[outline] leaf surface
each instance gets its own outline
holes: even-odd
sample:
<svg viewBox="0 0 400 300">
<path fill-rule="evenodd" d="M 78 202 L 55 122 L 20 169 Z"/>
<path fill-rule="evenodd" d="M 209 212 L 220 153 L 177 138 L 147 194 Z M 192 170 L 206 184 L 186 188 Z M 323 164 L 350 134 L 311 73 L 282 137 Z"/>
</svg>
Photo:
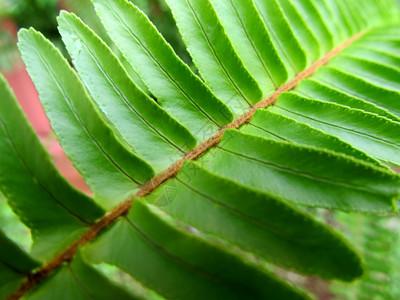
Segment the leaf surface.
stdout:
<svg viewBox="0 0 400 300">
<path fill-rule="evenodd" d="M 187 162 L 181 170 L 176 179 L 171 180 L 156 192 L 147 197 L 147 201 L 156 205 L 173 217 L 186 223 L 204 232 L 227 241 L 268 261 L 290 269 L 294 269 L 302 273 L 346 280 L 351 280 L 362 274 L 361 262 L 357 255 L 343 240 L 326 227 L 313 220 L 311 216 L 301 212 L 285 202 L 270 195 L 253 190 L 240 185 L 236 182 L 217 176 L 200 167 L 197 163 Z"/>
<path fill-rule="evenodd" d="M 319 44 L 316 37 L 310 28 L 305 19 L 299 11 L 290 0 L 278 0 L 280 7 L 285 15 L 290 26 L 293 30 L 296 37 L 304 49 L 307 60 L 307 65 L 317 60 L 320 56 L 322 52 Z"/>
<path fill-rule="evenodd" d="M 270 110 L 258 110 L 249 124 L 242 127 L 240 132 L 251 134 L 278 141 L 283 141 L 306 146 L 310 146 L 322 149 L 328 149 L 335 152 L 344 154 L 363 160 L 381 167 L 383 166 L 376 160 L 370 157 L 363 152 L 353 147 L 349 144 L 344 142 L 335 136 L 327 134 L 303 123 L 296 121 L 281 114 L 274 113 Z"/>
<path fill-rule="evenodd" d="M 221 23 L 218 18 L 216 13 L 209 0 L 166 0 L 167 3 L 171 9 L 185 43 L 202 77 L 210 88 L 233 112 L 235 116 L 241 115 L 248 110 L 250 106 L 256 103 L 262 99 L 262 91 L 255 80 L 244 66 L 242 61 L 238 56 L 233 47 L 231 42 L 227 36 Z"/>
<path fill-rule="evenodd" d="M 189 131 L 170 116 L 132 82 L 124 69 L 108 47 L 79 19 L 74 15 L 62 12 L 59 18 L 59 29 L 65 43 L 72 57 L 79 74 L 97 104 L 113 126 L 138 155 L 151 164 L 154 169 L 159 172 L 167 168 L 170 164 L 195 146 L 196 141 Z"/>
<path fill-rule="evenodd" d="M 312 78 L 317 81 L 332 87 L 353 97 L 362 99 L 388 111 L 400 119 L 400 92 L 385 89 L 376 84 L 372 84 L 351 74 L 345 72 L 337 68 L 329 67 L 322 67 Z"/>
<path fill-rule="evenodd" d="M 126 291 L 120 286 L 118 286 L 113 283 L 98 271 L 86 263 L 80 253 L 76 255 L 73 261 L 62 266 L 50 277 L 43 282 L 34 290 L 26 296 L 26 299 L 31 300 L 54 299 L 95 300 L 104 300 L 115 299 L 128 300 L 139 299 Z"/>
<path fill-rule="evenodd" d="M 349 157 L 313 148 L 278 142 L 244 134 L 233 130 L 227 130 L 220 145 L 201 158 L 200 162 L 209 170 L 219 175 L 236 181 L 286 200 L 303 205 L 337 209 L 347 211 L 355 211 L 375 213 L 390 212 L 394 210 L 394 199 L 398 197 L 400 192 L 400 177 L 392 172 L 361 161 L 354 160 Z"/>
<path fill-rule="evenodd" d="M 259 84 L 263 91 L 263 97 L 265 97 L 286 82 L 288 75 L 283 63 L 279 57 L 270 37 L 266 27 L 253 2 L 251 1 L 246 2 L 238 0 L 230 0 L 226 1 L 210 0 L 217 13 L 225 30 L 235 49 L 246 67 Z"/>
<path fill-rule="evenodd" d="M 338 137 L 344 141 L 375 158 L 387 162 L 398 165 L 400 164 L 400 137 L 398 133 L 400 132 L 400 123 L 391 121 L 381 117 L 358 110 L 330 103 L 321 102 L 317 100 L 306 99 L 290 93 L 285 93 L 280 96 L 275 106 L 269 110 L 276 113 L 289 117 L 318 129 L 327 133 Z"/>
<path fill-rule="evenodd" d="M 310 28 L 312 32 L 316 38 L 319 45 L 322 53 L 327 53 L 332 50 L 334 45 L 333 43 L 333 39 L 332 35 L 317 9 L 312 0 L 291 0 L 293 4 L 301 15 L 305 18 L 305 22 Z"/>
<path fill-rule="evenodd" d="M 254 0 L 254 1 L 259 12 L 262 17 L 275 46 L 289 73 L 289 78 L 293 78 L 295 74 L 303 71 L 307 64 L 305 51 L 295 36 L 294 33 L 277 0 Z"/>
<path fill-rule="evenodd" d="M 31 272 L 35 268 L 39 267 L 39 263 L 33 259 L 24 251 L 16 244 L 10 239 L 0 230 L 0 296 L 2 299 L 6 297 L 10 293 L 22 282 L 25 276 Z"/>
<path fill-rule="evenodd" d="M 294 93 L 307 98 L 313 99 L 317 99 L 320 101 L 324 101 L 337 104 L 342 105 L 372 113 L 385 117 L 398 122 L 400 121 L 399 117 L 391 113 L 387 110 L 381 106 L 378 106 L 371 102 L 369 102 L 364 99 L 358 97 L 363 97 L 360 95 L 351 95 L 349 91 L 336 89 L 332 84 L 326 83 L 322 83 L 312 78 L 302 81 L 293 92 Z"/>
<path fill-rule="evenodd" d="M 241 299 L 245 298 L 262 299 L 309 299 L 306 295 L 296 289 L 293 289 L 272 275 L 231 254 L 227 249 L 222 250 L 221 246 L 206 241 L 197 234 L 179 226 L 162 212 L 154 207 L 147 205 L 140 199 L 136 199 L 128 216 L 119 220 L 105 233 L 85 250 L 85 256 L 94 262 L 105 262 L 115 265 L 128 273 L 148 287 L 153 289 L 168 298 L 179 299 Z"/>
<path fill-rule="evenodd" d="M 142 184 L 151 178 L 154 174 L 152 168 L 141 159 L 124 147 L 100 116 L 81 82 L 68 63 L 50 42 L 37 32 L 31 29 L 29 31 L 23 30 L 19 32 L 19 45 L 23 58 L 39 92 L 42 103 L 51 122 L 52 127 L 65 151 L 75 164 L 94 193 L 96 199 L 105 207 L 109 208 L 126 199 Z"/>
<path fill-rule="evenodd" d="M 124 0 L 112 1 L 96 0 L 95 4 L 98 14 L 110 35 L 136 72 L 140 75 L 160 104 L 192 132 L 194 132 L 199 140 L 204 140 L 203 131 L 214 133 L 222 126 L 232 121 L 233 116 L 229 109 L 218 99 L 212 93 L 208 88 L 182 61 L 144 14 L 137 8 Z"/>
<path fill-rule="evenodd" d="M 103 210 L 94 203 L 90 198 L 71 187 L 60 175 L 52 163 L 50 158 L 23 114 L 13 94 L 2 75 L 0 75 L 0 91 L 3 96 L 1 99 L 0 120 L 0 187 L 1 191 L 14 211 L 32 231 L 33 241 L 32 256 L 45 260 L 51 257 L 70 243 L 91 224 L 97 219 L 103 215 Z"/>
</svg>

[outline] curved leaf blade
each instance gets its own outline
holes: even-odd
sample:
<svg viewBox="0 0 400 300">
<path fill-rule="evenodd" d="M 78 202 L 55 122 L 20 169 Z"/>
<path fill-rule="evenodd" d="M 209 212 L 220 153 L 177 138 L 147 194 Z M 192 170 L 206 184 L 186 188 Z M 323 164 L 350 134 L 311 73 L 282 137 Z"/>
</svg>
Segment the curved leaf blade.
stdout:
<svg viewBox="0 0 400 300">
<path fill-rule="evenodd" d="M 332 33 L 329 31 L 328 27 L 322 18 L 319 12 L 314 4 L 311 0 L 291 0 L 293 4 L 302 16 L 304 16 L 308 25 L 315 36 L 320 47 L 322 53 L 327 53 L 334 48 Z"/>
<path fill-rule="evenodd" d="M 372 84 L 360 78 L 358 78 L 337 68 L 327 66 L 322 68 L 315 73 L 312 79 L 341 91 L 351 96 L 362 99 L 388 111 L 400 119 L 400 93 L 396 91 L 387 90 L 375 84 Z"/>
<path fill-rule="evenodd" d="M 385 117 L 391 120 L 399 122 L 400 118 L 382 107 L 358 97 L 357 95 L 351 95 L 347 92 L 343 90 L 338 89 L 329 84 L 324 84 L 318 81 L 311 78 L 301 81 L 300 83 L 293 92 L 294 93 L 307 98 L 334 103 L 342 105 L 372 113 Z"/>
<path fill-rule="evenodd" d="M 96 263 L 105 262 L 115 265 L 122 269 L 144 284 L 167 298 L 180 299 L 241 299 L 245 298 L 264 299 L 309 299 L 304 293 L 290 287 L 272 275 L 231 254 L 227 249 L 206 240 L 197 234 L 186 229 L 180 228 L 160 211 L 154 207 L 146 204 L 140 199 L 136 199 L 128 216 L 118 221 L 97 240 L 85 248 L 85 256 Z"/>
<path fill-rule="evenodd" d="M 223 239 L 272 263 L 310 275 L 319 275 L 328 279 L 338 278 L 344 280 L 352 280 L 363 273 L 360 259 L 354 250 L 350 248 L 344 240 L 327 227 L 313 220 L 311 216 L 301 212 L 287 203 L 267 194 L 243 187 L 237 183 L 215 175 L 200 167 L 200 165 L 192 162 L 186 162 L 176 179 L 171 180 L 158 190 L 147 197 L 146 201 L 158 206 L 173 217 L 215 237 Z"/>
<path fill-rule="evenodd" d="M 393 68 L 400 71 L 400 56 L 397 56 L 393 53 L 386 52 L 384 51 L 380 51 L 370 47 L 359 45 L 353 45 L 353 46 L 344 50 L 341 54 L 354 58 L 359 58 L 375 62 L 382 65 Z"/>
<path fill-rule="evenodd" d="M 33 243 L 32 255 L 41 259 L 49 259 L 56 253 L 68 245 L 90 225 L 103 215 L 104 211 L 88 197 L 71 187 L 60 175 L 52 163 L 50 158 L 23 114 L 13 94 L 2 75 L 0 75 L 0 91 L 3 96 L 1 99 L 0 120 L 0 187 L 1 191 L 14 211 L 32 231 Z"/>
<path fill-rule="evenodd" d="M 390 90 L 396 91 L 400 91 L 400 71 L 390 66 L 385 66 L 375 62 L 364 59 L 358 58 L 349 57 L 343 54 L 333 59 L 330 63 L 330 66 L 338 68 L 357 77 L 361 78 L 369 83 L 378 85 L 383 88 Z"/>
<path fill-rule="evenodd" d="M 128 300 L 139 299 L 126 291 L 120 286 L 118 286 L 113 283 L 102 274 L 91 266 L 87 264 L 79 252 L 73 260 L 60 267 L 52 276 L 48 278 L 28 294 L 25 298 L 29 300 L 56 299 L 92 300 L 104 300 L 115 299 Z"/>
<path fill-rule="evenodd" d="M 288 77 L 287 71 L 278 55 L 263 21 L 256 8 L 252 0 L 247 2 L 236 0 L 220 1 L 214 0 L 210 0 L 216 11 L 223 26 L 236 51 L 251 74 L 257 81 L 263 92 L 264 98 L 274 91 L 286 81 Z"/>
<path fill-rule="evenodd" d="M 92 190 L 97 201 L 108 209 L 131 196 L 136 189 L 154 175 L 152 168 L 141 159 L 131 152 L 127 150 L 115 136 L 111 129 L 104 123 L 79 79 L 68 63 L 52 44 L 34 29 L 19 31 L 19 47 L 30 74 L 39 92 L 40 98 L 54 130 L 63 148 Z"/>
<path fill-rule="evenodd" d="M 94 4 L 99 16 L 113 40 L 132 66 L 138 73 L 162 106 L 175 117 L 201 140 L 205 139 L 201 131 L 215 132 L 220 128 L 233 120 L 233 115 L 223 102 L 216 98 L 208 88 L 182 61 L 149 20 L 139 9 L 125 0 L 111 1 L 96 0 Z"/>
<path fill-rule="evenodd" d="M 16 244 L 10 239 L 0 230 L 0 296 L 2 299 L 9 295 L 23 280 L 30 272 L 38 267 L 39 263 L 32 258 Z"/>
<path fill-rule="evenodd" d="M 113 126 L 122 136 L 132 149 L 158 172 L 167 168 L 172 162 L 177 160 L 196 145 L 196 140 L 189 131 L 169 115 L 159 106 L 138 88 L 134 84 L 109 48 L 78 18 L 63 11 L 58 19 L 60 32 L 80 76 L 94 99 Z"/>
<path fill-rule="evenodd" d="M 295 36 L 293 31 L 280 6 L 277 0 L 254 0 L 254 1 L 259 12 L 262 17 L 274 44 L 289 73 L 289 78 L 293 78 L 294 75 L 304 70 L 307 64 L 306 54 L 305 54 L 304 50 Z"/>
<path fill-rule="evenodd" d="M 329 150 L 351 156 L 357 159 L 360 159 L 380 167 L 385 167 L 380 162 L 367 155 L 363 152 L 353 147 L 349 144 L 344 142 L 335 136 L 316 129 L 303 123 L 298 122 L 281 114 L 277 114 L 269 110 L 257 110 L 249 124 L 241 127 L 240 131 L 247 134 L 251 134 L 278 141 L 283 141 L 301 145 L 314 147 L 322 149 Z"/>
<path fill-rule="evenodd" d="M 317 60 L 323 52 L 318 42 L 316 37 L 308 24 L 305 19 L 294 5 L 290 0 L 278 0 L 281 9 L 286 17 L 288 22 L 300 44 L 304 49 L 305 54 L 307 58 L 307 65 L 309 65 L 313 62 Z"/>
<path fill-rule="evenodd" d="M 200 159 L 206 168 L 214 173 L 276 196 L 276 197 L 306 206 L 330 208 L 346 211 L 354 211 L 374 213 L 383 213 L 395 211 L 394 200 L 400 196 L 400 176 L 388 170 L 345 156 L 328 151 L 269 140 L 254 136 L 244 134 L 234 130 L 226 130 L 221 144 Z"/>
<path fill-rule="evenodd" d="M 274 112 L 291 118 L 332 135 L 336 136 L 358 149 L 379 160 L 397 165 L 400 165 L 400 139 L 399 135 L 400 129 L 400 123 L 391 121 L 381 117 L 358 110 L 330 103 L 321 102 L 317 100 L 306 99 L 290 93 L 285 93 L 279 97 L 275 106 L 269 110 Z"/>
<path fill-rule="evenodd" d="M 262 91 L 254 79 L 244 66 L 241 60 L 235 51 L 220 22 L 214 9 L 209 0 L 166 0 L 167 3 L 171 9 L 185 43 L 195 63 L 206 83 L 215 94 L 231 109 L 235 116 L 243 114 L 254 104 L 262 99 Z"/>
</svg>

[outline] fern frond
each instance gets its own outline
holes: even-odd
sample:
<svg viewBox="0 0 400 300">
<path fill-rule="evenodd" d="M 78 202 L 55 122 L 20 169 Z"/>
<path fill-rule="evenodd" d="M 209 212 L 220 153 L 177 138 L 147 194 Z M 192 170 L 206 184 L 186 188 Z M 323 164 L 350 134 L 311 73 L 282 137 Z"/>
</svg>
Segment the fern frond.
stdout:
<svg viewBox="0 0 400 300">
<path fill-rule="evenodd" d="M 37 261 L 42 266 L 26 264 L 17 277 L 6 277 L 0 285 L 11 298 L 41 299 L 45 298 L 110 299 L 111 295 L 124 299 L 135 299 L 134 295 L 98 272 L 92 265 L 106 263 L 120 269 L 148 288 L 169 299 L 309 299 L 310 295 L 275 275 L 266 265 L 272 264 L 304 274 L 351 282 L 363 274 L 364 264 L 354 247 L 329 227 L 301 209 L 305 206 L 378 214 L 395 212 L 400 193 L 400 177 L 388 167 L 400 164 L 398 132 L 400 128 L 399 12 L 393 0 L 340 1 L 328 0 L 166 0 L 199 74 L 195 74 L 175 53 L 148 18 L 134 5 L 124 0 L 93 0 L 95 9 L 111 38 L 123 56 L 118 58 L 99 36 L 74 14 L 62 12 L 58 19 L 60 33 L 76 69 L 71 68 L 58 50 L 35 29 L 19 31 L 19 47 L 55 133 L 65 151 L 94 193 L 93 199 L 73 189 L 58 173 L 25 119 L 4 79 L 0 79 L 1 104 L 0 117 L 0 189 L 15 212 L 32 231 L 33 248 L 26 260 Z M 0 260 L 14 266 L 16 257 L 0 251 Z M 26 275 L 28 279 L 14 292 L 9 290 Z M 0 243 L 14 246 L 7 238 Z"/>
<path fill-rule="evenodd" d="M 364 256 L 366 268 L 366 272 L 362 278 L 356 283 L 351 286 L 338 283 L 333 283 L 332 290 L 336 295 L 335 299 L 344 299 L 348 300 L 365 299 L 397 299 L 400 295 L 400 290 L 398 285 L 399 275 L 399 261 L 400 255 L 399 246 L 400 240 L 399 221 L 398 217 L 376 217 L 357 215 L 337 214 L 336 218 L 340 226 L 345 226 L 344 230 L 352 241 L 355 241 L 357 247 Z"/>
</svg>

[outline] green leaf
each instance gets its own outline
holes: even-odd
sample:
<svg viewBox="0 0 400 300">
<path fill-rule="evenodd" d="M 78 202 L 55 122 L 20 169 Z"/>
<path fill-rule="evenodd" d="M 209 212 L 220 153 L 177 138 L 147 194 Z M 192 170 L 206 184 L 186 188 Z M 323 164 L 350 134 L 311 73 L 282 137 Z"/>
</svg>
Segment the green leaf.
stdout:
<svg viewBox="0 0 400 300">
<path fill-rule="evenodd" d="M 307 64 L 310 64 L 318 59 L 323 52 L 318 42 L 316 37 L 302 15 L 299 11 L 290 0 L 278 0 L 280 6 L 297 39 L 304 49 L 305 54 L 307 57 Z"/>
<path fill-rule="evenodd" d="M 254 0 L 259 12 L 262 17 L 275 46 L 289 73 L 289 79 L 299 72 L 303 71 L 307 64 L 304 50 L 296 38 L 292 29 L 279 4 L 276 0 Z"/>
<path fill-rule="evenodd" d="M 397 299 L 400 294 L 398 283 L 399 275 L 398 270 L 400 266 L 399 262 L 400 254 L 399 250 L 400 242 L 400 228 L 393 224 L 398 224 L 399 220 L 398 216 L 387 216 L 383 217 L 360 215 L 352 215 L 340 213 L 335 213 L 334 217 L 337 222 L 343 227 L 350 238 L 355 241 L 356 246 L 365 258 L 365 263 L 368 271 L 355 285 L 348 285 L 338 282 L 332 284 L 331 289 L 334 294 L 341 298 L 351 300 L 368 299 L 373 295 L 380 299 L 388 299 L 393 300 Z"/>
<path fill-rule="evenodd" d="M 400 71 L 396 70 L 396 69 L 389 66 L 385 66 L 376 62 L 363 59 L 359 58 L 352 58 L 342 54 L 334 59 L 330 62 L 330 66 L 334 67 L 339 68 L 345 72 L 349 73 L 370 83 L 378 85 L 383 88 L 390 90 L 396 91 L 400 91 Z"/>
<path fill-rule="evenodd" d="M 392 172 L 358 160 L 328 151 L 269 140 L 240 133 L 234 130 L 228 130 L 218 147 L 214 149 L 200 159 L 206 168 L 215 173 L 243 184 L 274 195 L 279 198 L 303 205 L 317 207 L 332 208 L 347 211 L 356 211 L 374 213 L 382 213 L 394 211 L 394 199 L 400 196 L 400 177 Z"/>
<path fill-rule="evenodd" d="M 340 8 L 346 19 L 347 25 L 348 26 L 349 26 L 350 31 L 350 35 L 353 35 L 360 31 L 360 26 L 359 21 L 360 15 L 359 13 L 355 14 L 352 10 L 352 8 L 350 5 L 349 1 L 342 0 L 338 0 Z"/>
<path fill-rule="evenodd" d="M 174 17 L 194 62 L 186 67 L 158 31 L 139 9 L 123 0 L 93 0 L 110 36 L 102 40 L 78 18 L 64 11 L 59 18 L 59 28 L 80 78 L 48 41 L 33 30 L 21 32 L 21 49 L 55 131 L 67 153 L 94 191 L 96 199 L 108 209 L 126 198 L 124 202 L 106 213 L 89 198 L 72 189 L 58 174 L 21 112 L 4 80 L 0 79 L 0 101 L 6 104 L 0 111 L 0 189 L 16 213 L 31 228 L 34 241 L 32 256 L 45 264 L 20 273 L 0 265 L 0 294 L 9 294 L 24 277 L 26 281 L 12 294 L 34 299 L 73 298 L 88 299 L 133 298 L 114 283 L 113 275 L 102 276 L 105 264 L 126 278 L 171 299 L 309 299 L 308 295 L 287 283 L 294 277 L 299 287 L 315 281 L 303 280 L 289 270 L 324 278 L 350 281 L 361 275 L 364 267 L 358 254 L 328 226 L 336 225 L 331 211 L 310 209 L 316 207 L 372 214 L 384 214 L 396 211 L 400 200 L 400 176 L 380 162 L 399 163 L 400 86 L 398 61 L 400 45 L 399 10 L 394 0 L 224 0 L 168 0 L 171 12 L 163 1 L 149 6 L 151 18 L 173 45 L 182 46 L 175 24 L 170 32 L 165 27 Z M 375 254 L 382 254 L 390 238 L 371 233 L 368 245 Z M 0 237 L 0 261 L 19 267 L 10 251 Z M 379 279 L 373 276 L 365 279 L 360 298 L 374 296 L 371 290 Z M 365 267 L 382 265 L 376 255 Z M 378 289 L 383 297 L 390 297 L 385 284 Z M 296 204 L 313 213 L 318 220 L 296 208 Z M 98 272 L 90 265 L 99 263 L 102 270 Z M 378 272 L 389 272 L 383 266 Z M 182 47 L 175 50 L 182 56 Z"/>
<path fill-rule="evenodd" d="M 392 67 L 398 71 L 400 70 L 400 56 L 397 56 L 390 52 L 380 51 L 370 47 L 355 44 L 355 45 L 342 51 L 342 54 L 350 57 L 355 58 L 363 59 L 375 62 L 382 66 Z"/>
<path fill-rule="evenodd" d="M 107 300 L 111 299 L 132 300 L 137 298 L 130 294 L 121 287 L 116 285 L 92 267 L 87 264 L 79 252 L 71 263 L 69 262 L 61 267 L 53 274 L 38 286 L 24 298 L 30 300 L 54 299 L 95 300 Z"/>
<path fill-rule="evenodd" d="M 263 97 L 267 96 L 281 85 L 286 82 L 288 75 L 283 63 L 279 57 L 261 17 L 258 13 L 253 1 L 245 2 L 238 0 L 230 0 L 226 1 L 210 0 L 215 9 L 223 25 L 225 30 L 235 49 L 246 67 L 259 84 L 263 91 Z"/>
<path fill-rule="evenodd" d="M 166 2 L 170 7 L 186 45 L 201 75 L 209 87 L 220 99 L 224 101 L 233 112 L 235 116 L 241 115 L 245 112 L 254 104 L 258 102 L 262 99 L 262 92 L 257 83 L 244 66 L 242 61 L 235 51 L 230 40 L 226 35 L 223 27 L 216 14 L 216 13 L 209 0 L 167 0 Z"/>
<path fill-rule="evenodd" d="M 17 273 L 24 274 L 28 274 L 32 270 L 38 267 L 39 263 L 32 258 L 28 256 L 29 255 L 10 239 L 0 230 L 0 242 L 1 246 L 0 251 L 0 261 L 6 266 L 13 270 Z M 14 256 L 15 260 L 10 260 L 10 256 Z"/>
<path fill-rule="evenodd" d="M 391 121 L 381 117 L 358 110 L 330 103 L 323 102 L 316 100 L 303 98 L 294 94 L 288 93 L 284 93 L 279 97 L 275 106 L 270 109 L 272 112 L 289 117 L 332 135 L 336 136 L 356 148 L 379 160 L 397 165 L 400 165 L 400 123 Z"/>
<path fill-rule="evenodd" d="M 387 52 L 394 54 L 396 54 L 400 46 L 400 42 L 398 38 L 393 33 L 391 34 L 387 34 L 384 32 L 374 31 L 369 34 L 365 36 L 362 40 L 357 41 L 354 45 L 360 46 L 371 47 L 375 49 L 375 50 Z M 390 28 L 387 29 L 390 30 Z"/>
<path fill-rule="evenodd" d="M 174 221 L 165 217 L 163 213 L 154 207 L 147 205 L 140 199 L 135 199 L 129 215 L 116 222 L 112 227 L 93 243 L 86 247 L 85 256 L 93 262 L 106 262 L 117 266 L 131 275 L 148 287 L 153 289 L 168 298 L 175 299 L 242 299 L 246 298 L 255 299 L 309 299 L 303 293 L 291 288 L 274 276 L 235 256 L 216 244 L 205 241 L 198 233 L 191 233 L 190 229 L 179 228 Z"/>
<path fill-rule="evenodd" d="M 91 199 L 72 188 L 60 175 L 52 163 L 50 158 L 23 114 L 4 78 L 1 74 L 0 77 L 1 107 L 0 115 L 0 189 L 16 213 L 27 226 L 31 229 L 34 242 L 32 252 L 33 256 L 42 259 L 49 259 L 74 240 L 96 220 L 103 215 L 103 210 L 96 205 Z"/>
<path fill-rule="evenodd" d="M 327 53 L 332 50 L 334 45 L 333 43 L 333 39 L 332 35 L 324 21 L 315 6 L 312 0 L 291 0 L 293 4 L 301 15 L 306 19 L 306 22 L 315 36 L 320 47 L 322 53 Z"/>
<path fill-rule="evenodd" d="M 297 89 L 292 92 L 301 96 L 327 102 L 335 103 L 357 109 L 376 114 L 398 122 L 400 121 L 400 118 L 385 109 L 365 100 L 365 99 L 357 97 L 357 95 L 351 95 L 343 90 L 339 90 L 332 86 L 332 84 L 327 85 L 320 82 L 314 79 L 310 78 L 302 81 L 296 88 Z"/>
<path fill-rule="evenodd" d="M 332 1 L 328 0 L 312 0 L 312 5 L 314 5 L 317 10 L 319 15 L 323 21 L 327 29 L 331 35 L 333 40 L 333 44 L 336 45 L 340 43 L 344 40 L 344 38 L 343 34 L 339 28 L 337 21 L 335 19 L 333 9 L 332 11 L 327 3 Z"/>
<path fill-rule="evenodd" d="M 0 296 L 2 299 L 6 297 L 10 293 L 23 281 L 24 277 L 30 273 L 35 268 L 39 267 L 39 263 L 34 260 L 26 253 L 16 244 L 11 240 L 0 230 Z"/>
<path fill-rule="evenodd" d="M 302 273 L 321 276 L 329 279 L 334 278 L 345 280 L 351 280 L 362 274 L 361 262 L 357 254 L 339 237 L 329 229 L 287 203 L 267 194 L 243 187 L 237 183 L 212 174 L 193 162 L 186 162 L 176 179 L 171 180 L 160 189 L 148 196 L 146 201 L 158 206 L 172 217 L 185 222 L 201 231 L 228 241 L 244 250 L 249 251 L 269 261 L 290 269 L 294 269 Z"/>
<path fill-rule="evenodd" d="M 371 84 L 364 80 L 353 75 L 332 67 L 324 67 L 317 71 L 313 78 L 315 80 L 347 94 L 353 97 L 360 98 L 377 106 L 400 118 L 400 93 L 396 91 L 387 90 L 375 84 Z"/>
<path fill-rule="evenodd" d="M 335 152 L 341 153 L 363 160 L 381 167 L 384 167 L 378 161 L 370 157 L 363 152 L 353 147 L 349 144 L 344 142 L 335 136 L 326 134 L 322 131 L 315 129 L 303 123 L 298 122 L 281 114 L 277 114 L 269 110 L 257 110 L 250 123 L 241 127 L 241 132 L 248 134 L 251 134 L 278 141 L 283 141 L 306 146 L 310 146 L 322 149 L 328 149 Z"/>
<path fill-rule="evenodd" d="M 352 35 L 350 26 L 349 25 L 341 5 L 340 4 L 341 1 L 333 0 L 323 0 L 325 5 L 326 5 L 331 14 L 332 20 L 334 24 L 335 30 L 331 31 L 337 36 L 339 41 L 343 41 L 351 35 Z M 321 2 L 319 1 L 314 1 L 317 2 Z"/>
<path fill-rule="evenodd" d="M 95 0 L 95 6 L 98 14 L 110 35 L 125 57 L 147 85 L 160 104 L 192 132 L 196 135 L 196 138 L 202 141 L 210 136 L 205 136 L 205 132 L 209 135 L 214 133 L 220 128 L 233 120 L 233 116 L 229 109 L 218 99 L 211 92 L 208 88 L 173 51 L 172 47 L 168 45 L 161 35 L 144 14 L 136 7 L 124 0 L 111 1 Z"/>
<path fill-rule="evenodd" d="M 195 139 L 186 128 L 181 125 L 171 117 L 158 105 L 138 88 L 134 84 L 109 48 L 87 27 L 75 15 L 62 12 L 58 19 L 60 32 L 67 47 L 72 57 L 77 70 L 92 96 L 110 122 L 112 127 L 116 128 L 132 149 L 159 173 L 194 147 L 196 143 Z"/>
<path fill-rule="evenodd" d="M 52 127 L 65 151 L 80 172 L 94 193 L 97 201 L 107 208 L 111 208 L 132 195 L 135 190 L 154 175 L 154 171 L 145 162 L 123 146 L 108 126 L 103 121 L 94 106 L 84 87 L 74 71 L 56 48 L 39 33 L 31 29 L 19 31 L 19 47 L 32 79 L 35 83 L 40 95 L 42 103 L 51 122 Z"/>
</svg>

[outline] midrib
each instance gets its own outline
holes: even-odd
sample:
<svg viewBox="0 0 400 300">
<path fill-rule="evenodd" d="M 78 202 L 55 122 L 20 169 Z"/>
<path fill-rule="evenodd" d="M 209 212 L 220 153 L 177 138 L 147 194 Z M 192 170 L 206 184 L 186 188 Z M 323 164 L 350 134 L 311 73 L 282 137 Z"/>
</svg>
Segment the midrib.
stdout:
<svg viewBox="0 0 400 300">
<path fill-rule="evenodd" d="M 89 230 L 52 260 L 34 273 L 29 275 L 27 281 L 22 284 L 16 291 L 7 298 L 8 300 L 20 298 L 59 267 L 62 263 L 72 260 L 76 253 L 78 248 L 83 246 L 97 237 L 99 233 L 106 229 L 120 217 L 126 215 L 129 211 L 135 198 L 140 198 L 146 196 L 156 189 L 163 183 L 177 174 L 185 161 L 191 161 L 196 159 L 203 155 L 207 150 L 218 144 L 221 140 L 224 133 L 227 129 L 238 129 L 244 124 L 249 122 L 257 109 L 265 108 L 273 104 L 282 93 L 292 90 L 303 80 L 311 76 L 321 67 L 326 64 L 333 58 L 354 42 L 366 34 L 366 30 L 357 34 L 333 50 L 317 61 L 311 66 L 299 74 L 293 79 L 280 87 L 271 95 L 254 106 L 247 112 L 223 128 L 217 133 L 209 139 L 205 141 L 183 157 L 182 159 L 172 165 L 165 171 L 144 185 L 138 192 L 122 203 L 113 210 L 105 214 L 106 215 L 89 228 Z"/>
</svg>

